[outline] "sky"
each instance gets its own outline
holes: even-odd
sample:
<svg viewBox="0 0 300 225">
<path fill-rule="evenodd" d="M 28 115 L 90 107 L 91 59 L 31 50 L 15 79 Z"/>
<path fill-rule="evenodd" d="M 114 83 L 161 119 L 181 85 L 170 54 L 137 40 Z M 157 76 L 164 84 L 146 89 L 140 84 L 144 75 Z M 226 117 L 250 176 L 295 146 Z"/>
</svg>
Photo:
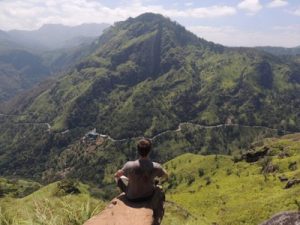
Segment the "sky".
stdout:
<svg viewBox="0 0 300 225">
<path fill-rule="evenodd" d="M 149 12 L 159 13 L 176 21 L 198 36 L 210 41 L 229 46 L 276 46 L 291 47 L 300 46 L 300 0 L 185 0 L 106 0 L 0 0 L 0 30 L 10 30 L 14 29 L 31 30 L 37 29 L 45 24 L 61 24 L 74 26 L 84 23 L 107 23 L 112 24 L 117 21 L 125 20 L 129 17 L 135 17 L 142 13 Z"/>
</svg>

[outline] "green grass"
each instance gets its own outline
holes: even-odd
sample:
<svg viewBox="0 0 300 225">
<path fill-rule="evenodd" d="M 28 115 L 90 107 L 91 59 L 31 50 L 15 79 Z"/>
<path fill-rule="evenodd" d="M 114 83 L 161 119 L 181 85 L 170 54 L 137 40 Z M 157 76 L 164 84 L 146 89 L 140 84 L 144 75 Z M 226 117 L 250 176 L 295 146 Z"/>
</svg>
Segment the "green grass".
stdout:
<svg viewBox="0 0 300 225">
<path fill-rule="evenodd" d="M 215 223 L 224 225 L 235 224 L 258 224 L 269 218 L 274 214 L 282 211 L 298 209 L 296 201 L 300 202 L 300 184 L 288 189 L 284 189 L 285 182 L 280 182 L 278 176 L 283 175 L 289 178 L 300 178 L 300 169 L 292 170 L 288 168 L 291 162 L 296 162 L 299 168 L 300 162 L 300 135 L 290 135 L 280 139 L 267 139 L 264 144 L 271 149 L 270 153 L 274 156 L 269 156 L 273 165 L 278 165 L 279 168 L 277 172 L 266 174 L 261 173 L 264 159 L 251 164 L 243 161 L 234 164 L 231 156 L 203 156 L 191 154 L 184 154 L 166 163 L 165 167 L 170 174 L 170 180 L 164 187 L 170 186 L 167 189 L 167 199 L 190 213 L 190 217 L 186 218 L 182 224 L 210 224 Z M 170 218 L 173 216 L 181 218 L 175 211 L 172 215 L 166 214 L 166 219 L 163 224 L 172 224 Z M 289 157 L 281 158 L 277 157 L 279 152 L 289 153 Z"/>
<path fill-rule="evenodd" d="M 30 195 L 20 199 L 8 197 L 0 198 L 0 224 L 3 225 L 73 225 L 81 225 L 88 219 L 102 210 L 104 206 L 103 202 L 95 198 L 91 197 L 88 191 L 88 186 L 80 183 L 79 182 L 78 187 L 81 193 L 79 194 L 75 194 L 57 195 L 57 183 L 53 183 L 44 187 Z"/>
</svg>

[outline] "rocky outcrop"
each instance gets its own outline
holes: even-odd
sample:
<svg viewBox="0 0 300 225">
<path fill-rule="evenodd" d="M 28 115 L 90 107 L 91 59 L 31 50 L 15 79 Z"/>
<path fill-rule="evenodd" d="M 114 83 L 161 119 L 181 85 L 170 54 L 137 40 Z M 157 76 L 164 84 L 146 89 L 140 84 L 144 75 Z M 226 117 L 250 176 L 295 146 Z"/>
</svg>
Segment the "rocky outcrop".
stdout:
<svg viewBox="0 0 300 225">
<path fill-rule="evenodd" d="M 288 179 L 285 175 L 280 175 L 282 176 L 278 176 L 278 177 L 281 182 L 285 182 L 289 180 Z"/>
<path fill-rule="evenodd" d="M 259 225 L 300 225 L 300 212 L 284 212 L 277 214 L 270 219 L 271 220 L 266 221 Z"/>
<path fill-rule="evenodd" d="M 164 214 L 164 209 L 163 204 L 165 199 L 164 194 L 160 188 L 157 188 L 154 195 L 150 200 L 143 202 L 132 202 L 127 200 L 124 193 L 113 199 L 107 207 L 101 212 L 84 223 L 84 225 L 160 225 L 161 221 Z"/>
<path fill-rule="evenodd" d="M 264 147 L 262 150 L 256 151 L 252 151 L 246 152 L 246 153 L 242 155 L 242 160 L 243 158 L 246 162 L 250 162 L 249 163 L 258 161 L 259 159 L 265 157 L 263 156 L 267 155 L 269 149 L 268 147 Z"/>
<path fill-rule="evenodd" d="M 300 184 L 300 179 L 291 179 L 293 180 L 289 180 L 286 185 L 285 188 L 286 189 L 288 189 L 297 184 Z"/>
</svg>

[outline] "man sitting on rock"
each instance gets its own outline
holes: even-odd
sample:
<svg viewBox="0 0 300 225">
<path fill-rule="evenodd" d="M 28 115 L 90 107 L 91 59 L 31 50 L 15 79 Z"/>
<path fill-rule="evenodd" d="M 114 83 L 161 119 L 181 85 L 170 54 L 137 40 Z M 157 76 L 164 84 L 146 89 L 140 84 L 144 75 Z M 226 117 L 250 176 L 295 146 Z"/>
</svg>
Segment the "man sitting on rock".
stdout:
<svg viewBox="0 0 300 225">
<path fill-rule="evenodd" d="M 160 224 L 162 218 L 164 213 L 163 204 L 164 200 L 164 194 L 161 189 L 154 184 L 154 178 L 157 177 L 163 178 L 167 178 L 167 173 L 162 167 L 159 163 L 153 162 L 148 158 L 151 148 L 151 140 L 143 138 L 138 142 L 137 147 L 139 158 L 138 160 L 126 162 L 122 169 L 118 170 L 115 175 L 115 178 L 118 186 L 125 194 L 127 200 L 131 202 L 149 202 L 149 206 L 153 209 L 154 224 Z"/>
</svg>

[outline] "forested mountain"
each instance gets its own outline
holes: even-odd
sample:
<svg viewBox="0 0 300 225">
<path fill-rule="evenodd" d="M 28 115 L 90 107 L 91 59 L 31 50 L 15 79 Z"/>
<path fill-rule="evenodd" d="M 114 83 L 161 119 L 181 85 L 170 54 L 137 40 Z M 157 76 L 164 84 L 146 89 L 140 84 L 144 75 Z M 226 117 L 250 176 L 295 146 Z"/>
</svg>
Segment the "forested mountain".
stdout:
<svg viewBox="0 0 300 225">
<path fill-rule="evenodd" d="M 228 48 L 199 38 L 177 23 L 157 14 L 148 13 L 118 23 L 106 30 L 96 43 L 91 54 L 73 67 L 71 71 L 63 76 L 51 85 L 37 91 L 35 95 L 25 96 L 7 107 L 6 114 L 23 116 L 2 117 L 0 140 L 1 145 L 0 160 L 1 174 L 13 173 L 38 178 L 51 179 L 67 175 L 105 184 L 107 176 L 127 159 L 135 157 L 135 149 L 134 138 L 140 136 L 157 137 L 155 143 L 156 149 L 165 149 L 161 152 L 154 151 L 154 158 L 165 161 L 184 152 L 196 152 L 205 154 L 238 151 L 261 135 L 273 135 L 278 133 L 300 131 L 300 94 L 299 67 L 292 62 L 287 62 L 275 56 L 251 48 Z M 118 141 L 108 138 L 89 148 L 79 140 L 91 128 L 117 139 L 125 139 L 125 141 Z M 47 126 L 51 126 L 50 132 L 46 132 Z M 28 168 L 32 163 L 37 166 Z"/>
<path fill-rule="evenodd" d="M 99 130 L 118 138 L 145 135 L 152 136 L 164 130 L 177 127 L 180 122 L 192 121 L 196 123 L 212 125 L 223 123 L 230 117 L 235 123 L 251 125 L 262 125 L 277 128 L 283 127 L 292 130 L 299 130 L 299 120 L 298 113 L 295 109 L 299 109 L 299 68 L 285 63 L 278 58 L 252 49 L 240 48 L 228 48 L 208 42 L 197 37 L 181 26 L 159 15 L 150 14 L 145 15 L 119 23 L 104 33 L 98 41 L 99 45 L 87 59 L 79 63 L 72 72 L 65 76 L 27 106 L 23 113 L 33 114 L 42 121 L 46 119 L 58 130 L 95 126 Z M 17 113 L 18 107 L 13 107 L 12 112 Z M 282 107 L 283 102 L 291 103 Z"/>
</svg>

